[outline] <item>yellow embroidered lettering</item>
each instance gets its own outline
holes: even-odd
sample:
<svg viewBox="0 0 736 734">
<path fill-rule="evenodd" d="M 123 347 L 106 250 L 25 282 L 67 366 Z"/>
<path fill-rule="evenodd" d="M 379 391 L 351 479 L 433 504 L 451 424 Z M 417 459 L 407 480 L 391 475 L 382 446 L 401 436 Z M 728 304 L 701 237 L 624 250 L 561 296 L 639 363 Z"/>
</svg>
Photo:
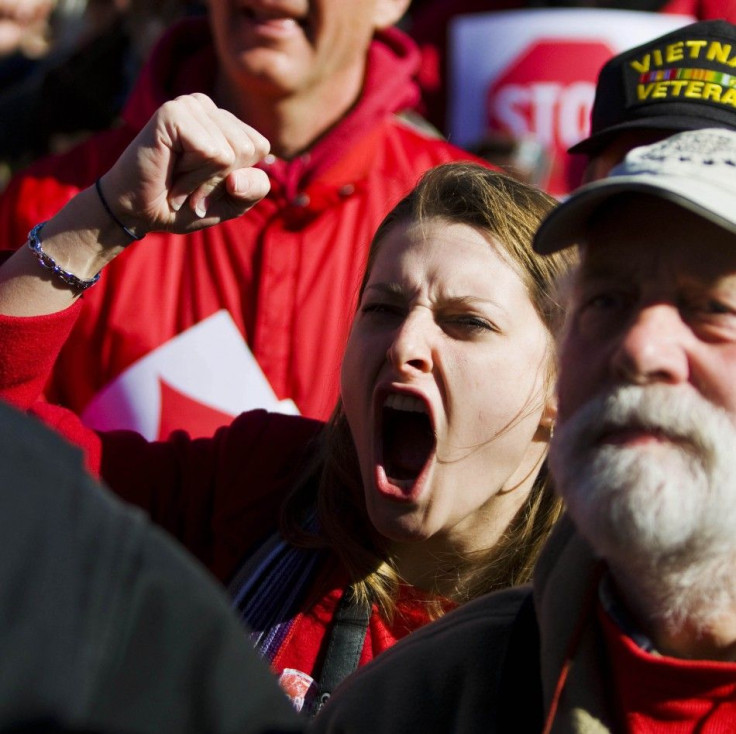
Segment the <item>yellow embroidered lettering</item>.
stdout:
<svg viewBox="0 0 736 734">
<path fill-rule="evenodd" d="M 651 58 L 650 54 L 646 54 L 644 58 L 640 61 L 634 60 L 630 62 L 631 67 L 636 71 L 640 73 L 644 73 L 649 71 L 651 63 Z"/>
<path fill-rule="evenodd" d="M 667 97 L 667 88 L 668 86 L 666 82 L 656 82 L 655 87 L 651 97 L 659 99 Z"/>
<path fill-rule="evenodd" d="M 714 41 L 709 44 L 706 55 L 707 59 L 712 61 L 714 60 L 724 64 L 728 62 L 732 48 L 731 44 L 724 44 L 718 41 Z"/>
<path fill-rule="evenodd" d="M 667 45 L 665 50 L 666 56 L 666 60 L 668 63 L 680 60 L 682 60 L 684 56 L 683 51 L 683 42 L 678 42 Z"/>
<path fill-rule="evenodd" d="M 706 40 L 689 40 L 685 41 L 685 45 L 689 48 L 689 58 L 698 58 L 699 55 L 704 46 L 706 46 L 707 42 Z"/>
<path fill-rule="evenodd" d="M 670 82 L 671 88 L 671 96 L 679 97 L 682 90 L 687 84 L 688 82 L 684 80 L 674 80 Z"/>
<path fill-rule="evenodd" d="M 643 101 L 647 99 L 651 94 L 654 87 L 653 82 L 645 85 L 641 84 L 637 85 L 637 97 L 639 101 Z"/>
<path fill-rule="evenodd" d="M 692 98 L 702 98 L 702 94 L 704 83 L 703 81 L 690 81 L 687 85 L 685 91 L 684 96 Z"/>
<path fill-rule="evenodd" d="M 662 53 L 660 49 L 654 49 L 652 53 L 654 58 L 655 65 L 661 67 L 663 64 L 663 60 Z"/>
<path fill-rule="evenodd" d="M 716 102 L 720 101 L 722 91 L 722 87 L 718 84 L 710 82 L 705 82 L 702 98 L 708 100 L 712 100 Z"/>
<path fill-rule="evenodd" d="M 736 108 L 736 89 L 732 88 L 728 88 L 723 94 L 720 100 L 721 104 L 729 105 Z"/>
</svg>

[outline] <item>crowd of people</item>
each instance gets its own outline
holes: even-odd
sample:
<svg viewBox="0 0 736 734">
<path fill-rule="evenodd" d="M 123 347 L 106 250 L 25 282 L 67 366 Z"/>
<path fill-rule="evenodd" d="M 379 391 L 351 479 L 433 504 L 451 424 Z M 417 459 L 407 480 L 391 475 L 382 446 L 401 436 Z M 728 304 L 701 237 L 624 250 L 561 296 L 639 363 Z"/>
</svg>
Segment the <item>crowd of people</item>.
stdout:
<svg viewBox="0 0 736 734">
<path fill-rule="evenodd" d="M 600 70 L 588 136 L 571 150 L 585 157 L 584 184 L 562 202 L 493 163 L 447 142 L 421 116 L 421 55 L 411 35 L 442 8 L 406 0 L 210 0 L 205 9 L 177 3 L 148 12 L 175 23 L 152 44 L 150 54 L 102 130 L 14 175 L 0 199 L 0 393 L 6 494 L 0 606 L 7 651 L 0 678 L 0 730 L 288 732 L 729 731 L 736 723 L 736 593 L 730 579 L 736 494 L 730 487 L 736 407 L 729 377 L 736 339 L 736 86 L 733 82 L 736 36 L 728 2 L 693 7 L 652 2 L 652 10 L 705 17 L 612 57 Z M 42 25 L 60 8 L 49 2 L 15 20 Z M 473 2 L 464 11 L 507 9 Z"/>
</svg>

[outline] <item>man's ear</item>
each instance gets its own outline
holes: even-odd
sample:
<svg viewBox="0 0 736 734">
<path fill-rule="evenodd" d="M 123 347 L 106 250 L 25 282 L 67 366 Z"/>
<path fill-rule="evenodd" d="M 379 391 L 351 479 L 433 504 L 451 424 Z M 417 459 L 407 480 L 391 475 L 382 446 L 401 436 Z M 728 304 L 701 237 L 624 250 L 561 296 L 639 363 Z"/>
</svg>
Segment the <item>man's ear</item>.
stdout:
<svg viewBox="0 0 736 734">
<path fill-rule="evenodd" d="M 401 19 L 408 9 L 411 0 L 376 0 L 374 16 L 374 28 L 378 30 L 386 28 L 396 24 Z"/>
</svg>

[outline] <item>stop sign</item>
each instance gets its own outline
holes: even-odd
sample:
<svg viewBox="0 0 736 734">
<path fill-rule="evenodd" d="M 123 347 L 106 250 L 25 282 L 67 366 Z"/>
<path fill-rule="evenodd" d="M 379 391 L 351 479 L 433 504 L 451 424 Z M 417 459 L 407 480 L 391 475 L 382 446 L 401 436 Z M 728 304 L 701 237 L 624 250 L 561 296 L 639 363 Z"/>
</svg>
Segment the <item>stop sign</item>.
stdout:
<svg viewBox="0 0 736 734">
<path fill-rule="evenodd" d="M 536 40 L 511 61 L 489 86 L 486 97 L 488 130 L 520 138 L 533 136 L 543 144 L 551 157 L 552 165 L 550 179 L 545 188 L 553 194 L 567 193 L 568 188 L 565 172 L 567 158 L 566 150 L 588 134 L 590 110 L 592 106 L 598 73 L 602 65 L 616 53 L 608 44 L 599 41 L 556 38 Z"/>
</svg>

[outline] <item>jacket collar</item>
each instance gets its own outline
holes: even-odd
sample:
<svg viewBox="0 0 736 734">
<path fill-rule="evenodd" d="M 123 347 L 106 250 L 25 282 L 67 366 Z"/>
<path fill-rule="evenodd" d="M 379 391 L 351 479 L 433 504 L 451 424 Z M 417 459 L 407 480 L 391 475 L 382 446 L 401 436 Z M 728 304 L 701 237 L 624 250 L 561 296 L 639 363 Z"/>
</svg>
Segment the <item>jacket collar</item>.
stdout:
<svg viewBox="0 0 736 734">
<path fill-rule="evenodd" d="M 578 534 L 569 518 L 564 517 L 550 537 L 535 568 L 534 597 L 540 631 L 540 660 L 545 717 L 549 714 L 550 708 L 556 705 L 551 732 L 574 732 L 582 734 L 602 734 L 615 731 L 615 721 L 605 667 L 601 662 L 606 656 L 605 643 L 595 613 L 603 562 L 596 558 L 587 542 Z"/>
<path fill-rule="evenodd" d="M 361 96 L 353 108 L 302 155 L 290 161 L 274 160 L 267 168 L 269 175 L 280 187 L 289 200 L 296 197 L 299 191 L 330 170 L 335 172 L 328 179 L 339 179 L 338 164 L 355 145 L 393 115 L 412 107 L 418 102 L 419 92 L 414 79 L 420 65 L 420 55 L 415 43 L 405 34 L 394 27 L 377 33 L 369 49 L 366 76 Z M 124 121 L 137 131 L 143 127 L 156 109 L 166 101 L 182 94 L 201 92 L 213 94 L 217 64 L 209 24 L 205 18 L 187 18 L 173 25 L 156 44 L 133 89 L 123 112 Z M 333 184 L 339 188 L 358 181 L 333 180 Z M 363 165 L 366 169 L 370 166 L 369 156 L 364 156 Z M 355 167 L 351 171 L 351 178 L 355 179 Z"/>
</svg>

